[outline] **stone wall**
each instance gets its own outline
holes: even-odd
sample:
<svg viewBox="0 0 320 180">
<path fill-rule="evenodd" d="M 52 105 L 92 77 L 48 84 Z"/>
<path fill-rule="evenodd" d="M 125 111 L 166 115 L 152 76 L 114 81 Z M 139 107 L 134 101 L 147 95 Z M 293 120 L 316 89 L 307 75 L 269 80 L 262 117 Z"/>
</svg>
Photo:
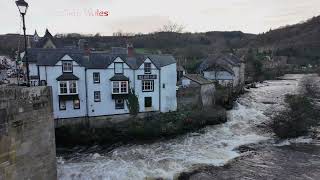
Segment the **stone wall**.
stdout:
<svg viewBox="0 0 320 180">
<path fill-rule="evenodd" d="M 35 87 L 31 88 L 19 87 L 1 87 L 0 90 L 0 180 L 22 180 L 26 179 L 35 180 L 53 180 L 57 179 L 56 166 L 56 157 L 55 142 L 54 125 L 52 109 L 52 104 L 51 87 Z"/>
<path fill-rule="evenodd" d="M 178 109 L 191 109 L 194 107 L 202 107 L 201 92 L 201 88 L 200 86 L 198 87 L 180 88 L 177 93 L 177 97 Z"/>
</svg>

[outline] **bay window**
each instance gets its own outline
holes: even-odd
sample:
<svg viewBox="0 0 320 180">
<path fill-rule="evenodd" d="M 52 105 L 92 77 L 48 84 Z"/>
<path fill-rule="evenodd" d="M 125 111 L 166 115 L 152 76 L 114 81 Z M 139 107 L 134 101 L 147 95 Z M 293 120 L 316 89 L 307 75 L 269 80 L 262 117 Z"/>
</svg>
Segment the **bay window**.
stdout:
<svg viewBox="0 0 320 180">
<path fill-rule="evenodd" d="M 128 81 L 113 81 L 112 84 L 112 94 L 128 94 Z"/>
<path fill-rule="evenodd" d="M 64 81 L 60 81 L 59 84 L 60 90 L 60 94 L 67 94 L 68 92 L 67 86 L 67 82 Z"/>
<path fill-rule="evenodd" d="M 78 81 L 59 81 L 59 94 L 61 95 L 76 94 L 78 93 L 77 82 Z"/>
</svg>

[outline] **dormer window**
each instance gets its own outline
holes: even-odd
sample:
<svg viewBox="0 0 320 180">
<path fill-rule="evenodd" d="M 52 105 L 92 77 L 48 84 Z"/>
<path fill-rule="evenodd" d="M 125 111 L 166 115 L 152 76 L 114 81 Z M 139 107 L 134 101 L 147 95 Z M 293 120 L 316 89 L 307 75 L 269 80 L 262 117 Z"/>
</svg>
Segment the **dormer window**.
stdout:
<svg viewBox="0 0 320 180">
<path fill-rule="evenodd" d="M 147 74 L 151 74 L 151 63 L 146 63 L 148 62 L 144 63 L 144 73 Z"/>
<path fill-rule="evenodd" d="M 123 74 L 123 63 L 114 63 L 115 73 L 116 74 Z"/>
<path fill-rule="evenodd" d="M 62 70 L 64 73 L 67 72 L 73 72 L 73 68 L 72 61 L 63 61 L 62 64 Z"/>
</svg>

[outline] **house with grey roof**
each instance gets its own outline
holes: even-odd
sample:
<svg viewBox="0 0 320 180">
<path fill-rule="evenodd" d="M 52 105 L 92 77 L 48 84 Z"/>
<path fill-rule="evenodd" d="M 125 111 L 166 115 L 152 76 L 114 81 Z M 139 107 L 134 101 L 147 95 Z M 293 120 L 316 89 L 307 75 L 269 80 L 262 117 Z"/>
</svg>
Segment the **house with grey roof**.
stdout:
<svg viewBox="0 0 320 180">
<path fill-rule="evenodd" d="M 82 117 L 89 117 L 124 114 L 130 113 L 126 101 L 130 91 L 133 89 L 139 100 L 139 112 L 152 112 L 156 111 L 161 112 L 175 111 L 177 107 L 176 96 L 176 59 L 171 55 L 137 54 L 122 50 L 115 48 L 113 52 L 90 52 L 80 49 L 50 48 L 30 48 L 28 54 L 31 84 L 52 86 L 53 102 L 53 110 L 55 119 Z"/>
<path fill-rule="evenodd" d="M 199 73 L 200 73 L 207 79 L 215 81 L 224 86 L 235 87 L 243 86 L 244 82 L 245 66 L 243 60 L 232 54 L 228 53 L 226 54 L 219 54 L 209 55 L 208 57 L 203 60 L 199 67 Z"/>
</svg>

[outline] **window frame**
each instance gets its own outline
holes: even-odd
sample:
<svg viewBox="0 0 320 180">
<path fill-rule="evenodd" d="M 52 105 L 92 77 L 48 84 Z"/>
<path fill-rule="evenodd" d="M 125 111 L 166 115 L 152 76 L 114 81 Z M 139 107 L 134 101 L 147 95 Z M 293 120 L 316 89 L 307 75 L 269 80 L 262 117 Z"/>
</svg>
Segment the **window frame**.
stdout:
<svg viewBox="0 0 320 180">
<path fill-rule="evenodd" d="M 101 91 L 94 91 L 94 102 L 101 102 Z M 100 95 L 99 96 L 99 98 L 96 98 L 96 95 Z M 96 94 L 96 93 L 97 93 L 98 94 Z"/>
<path fill-rule="evenodd" d="M 145 62 L 144 65 L 144 74 L 151 74 L 152 67 L 152 63 L 150 62 Z M 150 67 L 146 67 L 147 64 L 151 66 Z"/>
<path fill-rule="evenodd" d="M 81 107 L 80 103 L 81 105 L 81 103 L 80 99 L 74 99 L 73 102 L 73 108 L 76 109 L 80 109 Z M 79 101 L 79 106 L 77 108 L 75 105 L 75 101 Z"/>
<path fill-rule="evenodd" d="M 142 84 L 141 89 L 142 87 L 142 92 L 154 92 L 154 80 L 142 80 L 141 84 L 142 82 L 141 86 Z M 150 82 L 151 84 L 150 85 L 146 86 L 145 84 L 146 82 Z M 150 89 L 146 89 L 146 87 L 150 86 L 148 87 L 150 87 Z"/>
<path fill-rule="evenodd" d="M 115 99 L 115 109 L 120 110 L 120 109 L 124 109 L 125 107 L 124 103 L 124 99 Z M 117 104 L 120 105 L 118 104 L 123 105 L 121 107 L 117 106 Z M 119 100 L 123 102 L 121 103 L 117 103 L 118 100 L 119 102 Z"/>
<path fill-rule="evenodd" d="M 62 61 L 62 72 L 65 73 L 72 73 L 73 71 L 73 62 L 71 61 Z M 71 70 L 66 70 L 65 66 L 66 68 L 65 64 L 67 64 L 72 65 L 70 67 L 66 66 L 69 68 L 71 67 Z"/>
<path fill-rule="evenodd" d="M 68 94 L 68 81 L 59 81 L 58 86 L 59 84 L 59 93 L 60 95 L 64 95 Z M 62 89 L 61 85 L 62 83 L 65 84 L 65 87 L 63 87 L 66 91 L 67 92 L 62 92 L 61 89 Z"/>
<path fill-rule="evenodd" d="M 66 101 L 64 100 L 59 100 L 59 110 L 61 111 L 65 111 L 66 109 Z M 61 108 L 62 102 L 64 102 L 64 108 Z"/>
<path fill-rule="evenodd" d="M 69 81 L 58 81 L 58 85 L 59 95 L 74 95 L 78 94 L 79 90 L 78 92 L 78 82 L 76 80 L 73 80 Z M 66 92 L 67 93 L 62 93 L 61 90 L 61 83 L 65 83 L 66 85 L 66 87 L 63 87 L 67 89 Z M 75 82 L 75 87 L 71 87 L 72 82 Z M 71 88 L 75 88 L 75 92 L 71 92 Z"/>
<path fill-rule="evenodd" d="M 128 94 L 129 92 L 129 85 L 128 81 L 112 81 L 112 94 Z M 122 88 L 123 90 L 122 86 L 124 82 L 126 85 L 126 91 L 124 92 L 122 92 Z M 117 87 L 115 87 L 115 83 L 118 83 Z M 118 92 L 113 91 L 116 89 L 118 89 Z"/>
<path fill-rule="evenodd" d="M 114 65 L 114 74 L 124 74 L 124 64 L 123 66 L 124 63 L 119 62 L 115 62 Z M 117 66 L 115 65 L 120 64 L 121 64 L 121 72 L 117 72 Z"/>
<path fill-rule="evenodd" d="M 100 72 L 93 72 L 93 83 L 95 84 L 99 84 L 100 82 Z M 94 76 L 97 75 L 97 77 Z M 97 78 L 99 79 L 94 79 Z"/>
</svg>

